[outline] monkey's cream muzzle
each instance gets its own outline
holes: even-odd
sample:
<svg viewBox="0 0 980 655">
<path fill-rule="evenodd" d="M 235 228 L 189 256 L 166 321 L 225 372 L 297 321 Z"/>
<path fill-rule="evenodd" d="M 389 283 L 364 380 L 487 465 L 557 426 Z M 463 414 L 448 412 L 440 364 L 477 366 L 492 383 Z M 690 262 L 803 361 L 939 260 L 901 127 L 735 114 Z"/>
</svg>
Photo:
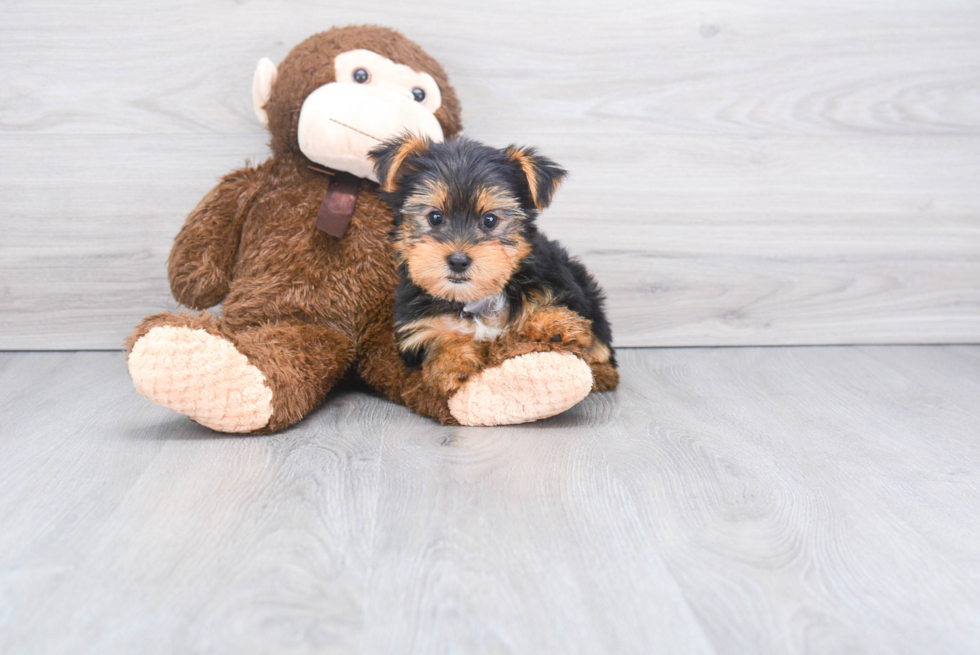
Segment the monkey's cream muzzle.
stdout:
<svg viewBox="0 0 980 655">
<path fill-rule="evenodd" d="M 334 60 L 335 80 L 316 89 L 306 98 L 301 108 L 298 124 L 298 144 L 302 153 L 313 162 L 376 181 L 373 163 L 368 156 L 369 151 L 383 142 L 405 133 L 413 133 L 438 143 L 444 140 L 442 128 L 434 114 L 441 106 L 441 91 L 431 75 L 397 63 L 370 50 L 358 49 L 340 53 Z M 277 72 L 275 65 L 264 57 L 258 64 L 253 82 L 252 96 L 257 117 L 268 126 L 268 118 L 265 107 L 271 95 Z"/>
<path fill-rule="evenodd" d="M 330 83 L 319 88 L 308 96 L 302 106 L 298 127 L 299 148 L 305 156 L 316 163 L 361 177 L 377 181 L 372 162 L 367 153 L 383 142 L 406 132 L 425 136 L 435 142 L 442 142 L 444 138 L 442 128 L 432 112 L 416 101 L 383 87 L 337 83 Z"/>
</svg>

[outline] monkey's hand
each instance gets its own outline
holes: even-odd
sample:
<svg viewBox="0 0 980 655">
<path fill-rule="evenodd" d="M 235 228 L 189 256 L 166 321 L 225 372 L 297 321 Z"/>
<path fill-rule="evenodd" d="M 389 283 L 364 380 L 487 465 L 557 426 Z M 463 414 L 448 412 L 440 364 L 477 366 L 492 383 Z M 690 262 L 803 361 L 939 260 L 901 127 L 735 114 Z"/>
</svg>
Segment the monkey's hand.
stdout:
<svg viewBox="0 0 980 655">
<path fill-rule="evenodd" d="M 168 262 L 168 275 L 172 292 L 177 302 L 194 309 L 204 309 L 219 304 L 227 294 L 245 216 L 261 187 L 263 169 L 247 167 L 227 175 L 212 189 L 191 213 L 175 240 Z"/>
</svg>

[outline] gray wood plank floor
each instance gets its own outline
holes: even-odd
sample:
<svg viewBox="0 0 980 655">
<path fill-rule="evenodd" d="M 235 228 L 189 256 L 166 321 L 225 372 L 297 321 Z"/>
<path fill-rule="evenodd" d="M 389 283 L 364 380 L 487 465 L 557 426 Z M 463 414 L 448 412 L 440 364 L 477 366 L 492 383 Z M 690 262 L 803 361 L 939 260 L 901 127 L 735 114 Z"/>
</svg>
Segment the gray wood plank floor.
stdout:
<svg viewBox="0 0 980 655">
<path fill-rule="evenodd" d="M 269 437 L 221 437 L 145 401 L 130 386 L 121 353 L 0 353 L 0 652 L 7 653 L 774 653 L 977 653 L 980 640 L 980 347 L 970 346 L 858 347 L 623 350 L 623 386 L 617 393 L 593 396 L 567 414 L 529 426 L 492 429 L 444 428 L 362 392 L 341 392 L 294 429 Z"/>
</svg>

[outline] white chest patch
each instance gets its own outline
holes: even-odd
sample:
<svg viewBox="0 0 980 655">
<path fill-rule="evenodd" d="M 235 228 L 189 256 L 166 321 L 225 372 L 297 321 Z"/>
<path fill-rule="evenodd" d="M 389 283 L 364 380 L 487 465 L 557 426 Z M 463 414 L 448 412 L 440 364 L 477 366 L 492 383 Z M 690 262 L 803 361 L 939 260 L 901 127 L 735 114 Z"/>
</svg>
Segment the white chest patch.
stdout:
<svg viewBox="0 0 980 655">
<path fill-rule="evenodd" d="M 474 328 L 474 334 L 473 339 L 478 341 L 493 340 L 505 331 L 509 304 L 504 294 L 497 294 L 479 299 L 465 304 L 463 310 L 470 318 Z"/>
</svg>

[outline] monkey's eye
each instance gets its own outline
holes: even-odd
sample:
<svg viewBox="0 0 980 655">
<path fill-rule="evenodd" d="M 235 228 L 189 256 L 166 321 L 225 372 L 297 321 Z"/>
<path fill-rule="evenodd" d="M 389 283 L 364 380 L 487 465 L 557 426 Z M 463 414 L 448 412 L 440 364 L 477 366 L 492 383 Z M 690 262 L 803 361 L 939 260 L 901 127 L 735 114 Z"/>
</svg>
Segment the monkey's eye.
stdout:
<svg viewBox="0 0 980 655">
<path fill-rule="evenodd" d="M 426 94 L 424 90 L 418 87 L 412 89 L 413 98 L 418 102 L 423 102 L 426 96 Z"/>
<path fill-rule="evenodd" d="M 497 225 L 499 221 L 498 217 L 493 214 L 488 214 L 483 217 L 482 222 L 484 228 L 488 230 L 494 229 Z"/>
<path fill-rule="evenodd" d="M 369 78 L 369 73 L 364 68 L 359 68 L 354 71 L 352 75 L 353 80 L 358 83 L 362 84 L 367 82 Z"/>
<path fill-rule="evenodd" d="M 436 211 L 431 211 L 427 217 L 429 224 L 434 227 L 438 226 L 442 224 L 444 220 L 443 213 Z"/>
</svg>

